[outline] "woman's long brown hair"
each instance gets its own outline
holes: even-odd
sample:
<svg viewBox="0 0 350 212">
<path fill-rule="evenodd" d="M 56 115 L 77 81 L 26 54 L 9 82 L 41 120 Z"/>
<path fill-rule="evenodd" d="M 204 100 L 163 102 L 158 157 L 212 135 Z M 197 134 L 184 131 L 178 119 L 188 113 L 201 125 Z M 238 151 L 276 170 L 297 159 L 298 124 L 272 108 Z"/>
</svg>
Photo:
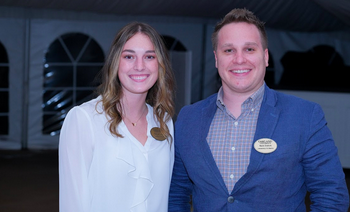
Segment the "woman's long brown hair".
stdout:
<svg viewBox="0 0 350 212">
<path fill-rule="evenodd" d="M 118 132 L 117 128 L 122 120 L 122 109 L 121 99 L 123 95 L 121 84 L 118 77 L 118 70 L 121 53 L 126 42 L 137 33 L 141 33 L 149 37 L 154 46 L 158 62 L 158 79 L 154 85 L 149 90 L 146 98 L 146 102 L 153 107 L 153 112 L 157 120 L 160 124 L 160 128 L 162 135 L 172 142 L 173 139 L 166 124 L 174 115 L 174 92 L 175 86 L 174 77 L 169 58 L 168 52 L 161 37 L 154 28 L 147 24 L 138 22 L 132 22 L 123 27 L 118 33 L 114 39 L 111 48 L 101 72 L 102 82 L 97 91 L 102 98 L 100 102 L 102 105 L 107 117 L 109 126 L 109 131 L 114 135 L 118 137 L 124 137 Z M 97 111 L 101 113 L 103 111 Z"/>
</svg>

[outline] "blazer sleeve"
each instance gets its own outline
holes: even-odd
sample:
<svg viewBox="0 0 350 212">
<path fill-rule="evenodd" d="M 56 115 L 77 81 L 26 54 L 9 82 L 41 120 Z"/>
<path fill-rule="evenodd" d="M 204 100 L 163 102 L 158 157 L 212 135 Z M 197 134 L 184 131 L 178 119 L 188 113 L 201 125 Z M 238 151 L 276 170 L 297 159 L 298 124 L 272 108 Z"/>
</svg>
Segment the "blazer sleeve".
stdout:
<svg viewBox="0 0 350 212">
<path fill-rule="evenodd" d="M 94 130 L 91 125 L 91 121 L 87 113 L 79 107 L 75 107 L 68 113 L 63 124 L 61 131 L 59 143 L 59 208 L 61 212 L 84 212 L 89 211 L 89 198 L 88 177 L 89 169 L 92 158 L 92 143 L 94 135 Z"/>
<path fill-rule="evenodd" d="M 173 171 L 171 183 L 170 187 L 169 196 L 168 212 L 190 212 L 191 207 L 190 202 L 192 191 L 192 184 L 189 177 L 185 166 L 182 160 L 179 146 L 180 146 L 182 141 L 179 140 L 182 136 L 179 135 L 179 127 L 182 127 L 181 120 L 183 116 L 180 111 L 176 124 L 175 122 L 175 134 L 174 138 L 175 150 L 175 158 Z"/>
<path fill-rule="evenodd" d="M 176 212 L 180 211 L 185 212 L 190 212 L 190 206 L 191 208 L 190 201 L 190 196 L 192 192 L 192 185 L 189 178 L 187 174 L 187 172 L 183 163 L 181 157 L 176 149 L 176 143 L 175 145 L 175 159 L 173 172 L 170 189 L 169 195 L 169 199 L 168 212 Z"/>
<path fill-rule="evenodd" d="M 303 165 L 305 173 L 307 189 L 310 193 L 310 199 L 312 203 L 311 208 L 312 211 L 347 211 L 349 204 L 349 196 L 343 171 L 338 155 L 336 146 L 326 122 L 323 111 L 319 105 L 315 105 L 312 115 L 309 129 L 308 138 L 303 157 Z"/>
</svg>

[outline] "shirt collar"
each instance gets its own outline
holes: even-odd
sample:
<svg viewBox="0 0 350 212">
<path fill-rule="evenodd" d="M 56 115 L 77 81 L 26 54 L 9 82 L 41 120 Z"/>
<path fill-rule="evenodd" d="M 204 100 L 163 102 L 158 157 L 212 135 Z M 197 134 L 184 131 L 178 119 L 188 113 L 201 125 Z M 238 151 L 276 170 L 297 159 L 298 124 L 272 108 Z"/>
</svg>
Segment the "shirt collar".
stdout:
<svg viewBox="0 0 350 212">
<path fill-rule="evenodd" d="M 255 92 L 249 97 L 245 100 L 243 104 L 249 101 L 246 101 L 250 99 L 251 99 L 253 104 L 252 103 L 253 107 L 254 107 L 258 105 L 262 102 L 263 97 L 265 88 L 265 81 L 262 86 Z M 224 92 L 222 86 L 221 86 L 218 92 L 217 99 L 216 103 L 217 105 L 220 109 L 224 109 L 225 105 L 223 101 L 223 96 Z"/>
</svg>

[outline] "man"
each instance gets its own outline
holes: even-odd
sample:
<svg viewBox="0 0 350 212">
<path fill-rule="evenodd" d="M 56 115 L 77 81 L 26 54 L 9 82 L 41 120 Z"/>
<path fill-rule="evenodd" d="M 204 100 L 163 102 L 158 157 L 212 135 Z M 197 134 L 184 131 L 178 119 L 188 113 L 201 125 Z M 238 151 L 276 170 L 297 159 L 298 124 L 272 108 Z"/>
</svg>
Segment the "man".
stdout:
<svg viewBox="0 0 350 212">
<path fill-rule="evenodd" d="M 194 212 L 250 211 L 283 212 L 306 212 L 305 201 L 306 192 L 310 191 L 311 207 L 312 211 L 348 211 L 349 197 L 343 171 L 337 153 L 336 147 L 320 106 L 314 103 L 274 91 L 267 87 L 264 82 L 265 71 L 268 64 L 268 49 L 267 38 L 263 23 L 250 11 L 243 9 L 234 9 L 216 26 L 212 37 L 216 66 L 222 81 L 222 86 L 218 92 L 204 100 L 182 109 L 175 124 L 175 161 L 170 192 L 169 212 L 189 212 L 191 197 Z"/>
</svg>

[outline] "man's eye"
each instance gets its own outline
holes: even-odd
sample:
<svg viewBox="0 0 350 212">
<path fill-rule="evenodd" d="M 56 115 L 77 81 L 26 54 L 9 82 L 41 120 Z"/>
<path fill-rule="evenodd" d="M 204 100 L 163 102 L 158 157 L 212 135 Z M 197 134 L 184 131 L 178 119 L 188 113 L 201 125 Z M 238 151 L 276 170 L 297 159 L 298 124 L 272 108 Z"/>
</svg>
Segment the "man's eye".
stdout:
<svg viewBox="0 0 350 212">
<path fill-rule="evenodd" d="M 231 49 L 227 49 L 224 51 L 229 53 L 234 51 Z"/>
<path fill-rule="evenodd" d="M 247 48 L 248 53 L 249 52 L 254 51 L 254 48 Z"/>
</svg>

